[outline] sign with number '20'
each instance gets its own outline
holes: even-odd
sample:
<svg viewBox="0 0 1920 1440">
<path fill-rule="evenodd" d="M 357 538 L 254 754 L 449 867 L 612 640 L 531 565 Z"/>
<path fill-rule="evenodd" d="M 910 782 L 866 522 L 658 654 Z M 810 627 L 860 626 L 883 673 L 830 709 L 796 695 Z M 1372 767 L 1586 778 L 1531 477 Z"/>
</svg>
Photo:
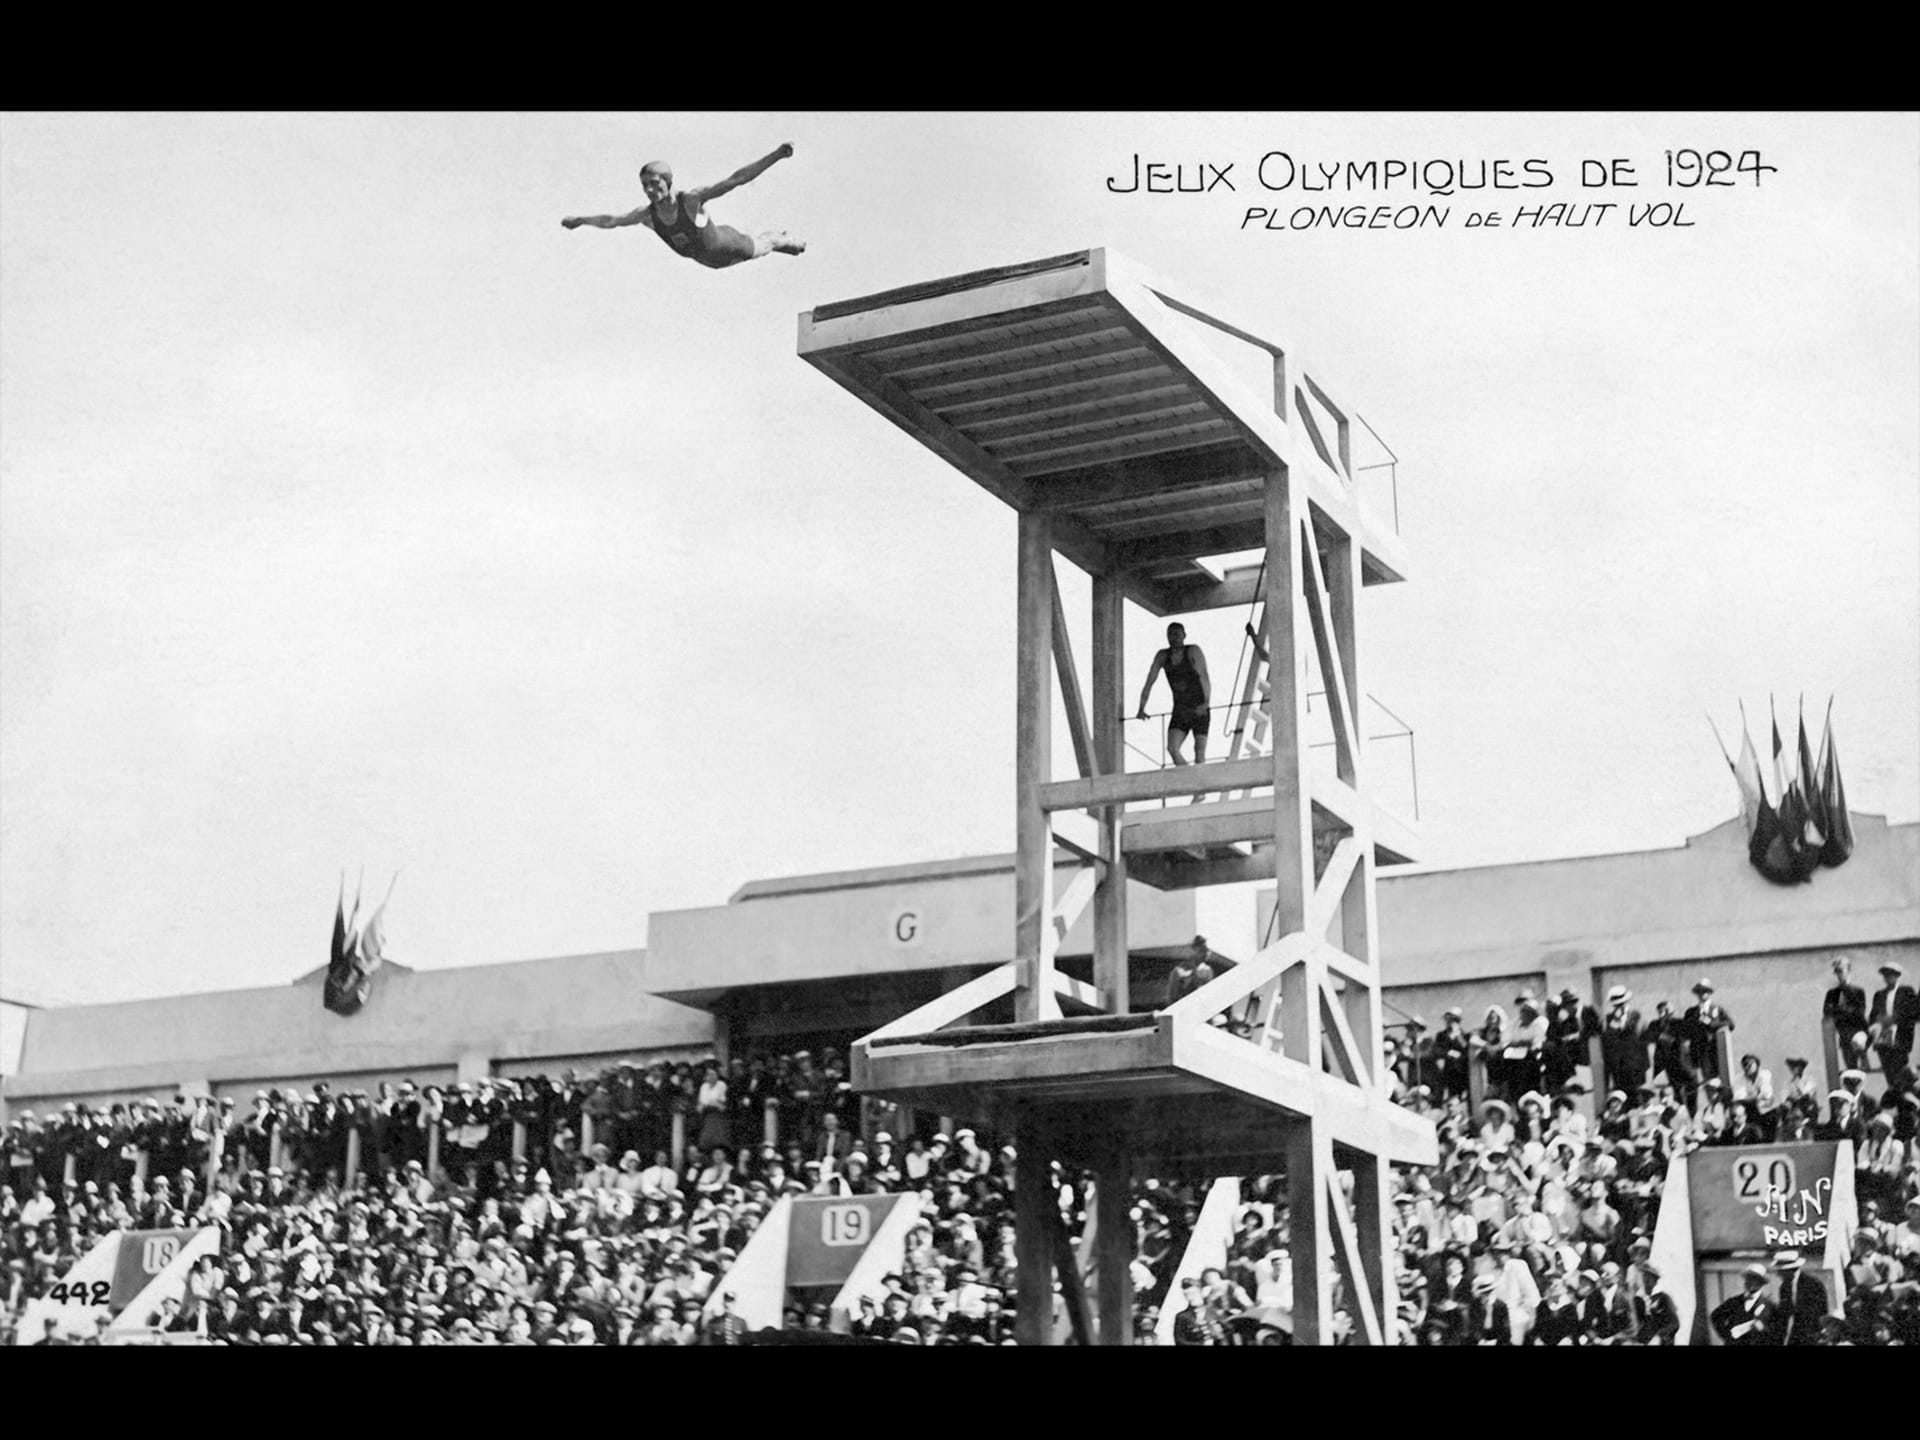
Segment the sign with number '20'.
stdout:
<svg viewBox="0 0 1920 1440">
<path fill-rule="evenodd" d="M 1700 1149 L 1688 1158 L 1695 1250 L 1702 1253 L 1787 1248 L 1817 1251 L 1823 1247 L 1829 1227 L 1836 1141 Z"/>
</svg>

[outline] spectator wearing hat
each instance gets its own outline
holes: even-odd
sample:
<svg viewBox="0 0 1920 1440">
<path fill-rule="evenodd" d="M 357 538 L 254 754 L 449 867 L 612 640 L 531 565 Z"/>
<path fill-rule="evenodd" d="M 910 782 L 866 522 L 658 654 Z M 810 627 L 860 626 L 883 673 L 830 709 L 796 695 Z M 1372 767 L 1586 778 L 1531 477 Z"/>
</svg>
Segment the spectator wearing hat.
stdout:
<svg viewBox="0 0 1920 1440">
<path fill-rule="evenodd" d="M 1644 1082 L 1647 1072 L 1647 1045 L 1642 1033 L 1641 1013 L 1629 1007 L 1633 992 L 1623 985 L 1614 985 L 1609 989 L 1607 1011 L 1598 1022 L 1606 1087 L 1632 1093 Z"/>
<path fill-rule="evenodd" d="M 1811 1346 L 1820 1344 L 1823 1320 L 1828 1310 L 1828 1299 L 1824 1284 L 1805 1272 L 1804 1259 L 1798 1250 L 1788 1250 L 1775 1253 L 1773 1265 L 1780 1278 L 1777 1306 L 1772 1317 L 1772 1344 L 1783 1346 Z"/>
<path fill-rule="evenodd" d="M 1759 1126 L 1763 1140 L 1771 1142 L 1777 1129 L 1777 1105 L 1772 1072 L 1762 1066 L 1759 1056 L 1751 1052 L 1741 1055 L 1739 1074 L 1734 1081 L 1732 1096 L 1734 1102 L 1744 1102 L 1748 1107 L 1754 1122 Z"/>
<path fill-rule="evenodd" d="M 1887 1209 L 1899 1206 L 1903 1198 L 1904 1176 L 1911 1159 L 1909 1142 L 1899 1139 L 1894 1133 L 1894 1116 L 1883 1109 L 1875 1114 L 1867 1124 L 1865 1141 L 1856 1149 L 1856 1194 L 1860 1200 L 1876 1202 Z"/>
<path fill-rule="evenodd" d="M 1449 1007 L 1444 1013 L 1442 1029 L 1433 1036 L 1429 1051 L 1430 1060 L 1429 1075 L 1431 1082 L 1443 1098 L 1464 1097 L 1469 1093 L 1469 1061 L 1471 1053 L 1471 1040 L 1464 1029 L 1462 1013 L 1458 1007 Z"/>
<path fill-rule="evenodd" d="M 1590 1004 L 1584 1003 L 1576 989 L 1568 987 L 1548 1003 L 1545 1013 L 1547 1032 L 1542 1048 L 1542 1082 L 1548 1090 L 1557 1090 L 1573 1079 L 1579 1066 L 1584 1062 L 1585 1040 L 1599 1031 L 1599 1017 Z"/>
<path fill-rule="evenodd" d="M 1655 1015 L 1645 1028 L 1644 1037 L 1650 1048 L 1652 1071 L 1656 1078 L 1664 1076 L 1682 1107 L 1691 1112 L 1697 1093 L 1699 1077 L 1693 1060 L 1690 1035 L 1682 1017 L 1674 1015 L 1668 1000 L 1662 999 L 1655 1003 Z"/>
<path fill-rule="evenodd" d="M 1533 1326 L 1543 1298 L 1532 1269 L 1507 1230 L 1494 1236 L 1490 1246 L 1498 1268 L 1491 1276 L 1491 1293 L 1505 1308 L 1510 1319 L 1510 1340 L 1514 1345 L 1524 1344 Z"/>
<path fill-rule="evenodd" d="M 1785 1060 L 1790 1077 L 1781 1092 L 1776 1110 L 1776 1140 L 1791 1142 L 1809 1139 L 1820 1117 L 1821 1098 L 1817 1089 L 1806 1073 L 1809 1062 L 1804 1057 L 1792 1056 Z"/>
<path fill-rule="evenodd" d="M 1475 1346 L 1504 1346 L 1514 1344 L 1514 1326 L 1507 1303 L 1496 1295 L 1497 1281 L 1493 1275 L 1481 1274 L 1472 1280 L 1466 1309 L 1463 1330 L 1458 1343 Z"/>
<path fill-rule="evenodd" d="M 1579 1304 L 1567 1277 L 1558 1271 L 1549 1272 L 1533 1327 L 1523 1342 L 1529 1345 L 1550 1346 L 1571 1346 L 1578 1344 L 1581 1326 Z"/>
<path fill-rule="evenodd" d="M 1920 1024 L 1920 990 L 1904 981 L 1902 966 L 1887 960 L 1878 967 L 1883 986 L 1873 995 L 1869 1005 L 1867 1031 L 1872 1048 L 1881 1061 L 1881 1069 L 1891 1087 L 1904 1088 L 1911 1080 L 1910 1067 L 1916 1029 Z"/>
<path fill-rule="evenodd" d="M 1723 1031 L 1731 1032 L 1735 1028 L 1733 1017 L 1716 1001 L 1714 988 L 1710 980 L 1703 978 L 1692 987 L 1697 1002 L 1684 1013 L 1683 1022 L 1694 1067 L 1700 1079 L 1722 1079 L 1719 1052 L 1718 1036 Z"/>
<path fill-rule="evenodd" d="M 1832 1021 L 1836 1044 L 1840 1052 L 1843 1068 L 1860 1065 L 1864 1057 L 1867 1038 L 1867 995 L 1865 989 L 1852 983 L 1850 957 L 1841 954 L 1833 960 L 1831 966 L 1834 982 L 1823 997 L 1822 1014 L 1824 1019 Z"/>
<path fill-rule="evenodd" d="M 1543 1005 L 1527 991 L 1516 999 L 1516 1017 L 1501 1054 L 1506 1061 L 1505 1078 L 1509 1095 L 1539 1088 L 1543 1082 L 1543 1064 L 1548 1036 L 1548 1023 Z"/>
<path fill-rule="evenodd" d="M 1645 1346 L 1671 1347 L 1677 1344 L 1680 1325 L 1679 1315 L 1673 1298 L 1663 1289 L 1657 1288 L 1662 1278 L 1661 1270 L 1650 1261 L 1642 1260 L 1637 1266 L 1642 1284 L 1635 1298 L 1638 1320 L 1638 1341 Z"/>
</svg>

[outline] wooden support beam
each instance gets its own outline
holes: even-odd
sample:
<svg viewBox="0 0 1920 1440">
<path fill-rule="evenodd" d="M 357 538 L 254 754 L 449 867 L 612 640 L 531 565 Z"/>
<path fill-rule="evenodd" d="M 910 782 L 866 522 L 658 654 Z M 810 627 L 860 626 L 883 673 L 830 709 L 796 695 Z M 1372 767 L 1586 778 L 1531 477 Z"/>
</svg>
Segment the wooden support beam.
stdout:
<svg viewBox="0 0 1920 1440">
<path fill-rule="evenodd" d="M 973 480 L 1023 513 L 1036 498 L 1028 482 L 1008 469 L 1004 463 L 928 411 L 924 405 L 857 355 L 850 355 L 824 367 L 829 374 Z M 1113 568 L 1109 548 L 1071 517 L 1062 517 L 1049 533 L 1049 543 L 1092 574 Z"/>
<path fill-rule="evenodd" d="M 1083 778 L 1100 772 L 1093 753 L 1087 715 L 1056 575 L 1049 562 L 1048 575 L 1051 600 L 1053 657 L 1078 771 Z"/>
<path fill-rule="evenodd" d="M 1018 519 L 1016 729 L 1015 960 L 1020 969 L 1015 998 L 1016 1020 L 1032 1021 L 1057 1015 L 1051 972 L 1052 949 L 1047 942 L 1053 910 L 1053 851 L 1049 821 L 1039 795 L 1051 775 L 1051 662 L 1053 573 L 1049 518 L 1022 512 Z"/>
<path fill-rule="evenodd" d="M 1337 774 L 1350 785 L 1355 783 L 1359 730 L 1356 707 L 1346 682 L 1341 649 L 1336 643 L 1327 588 L 1311 526 L 1302 525 L 1300 544 L 1305 584 L 1304 600 L 1334 726 Z"/>
<path fill-rule="evenodd" d="M 1173 532 L 1111 546 L 1111 560 L 1116 569 L 1128 570 L 1168 559 L 1184 559 L 1260 548 L 1265 537 L 1261 522 L 1256 519 L 1221 526 Z"/>
<path fill-rule="evenodd" d="M 1350 834 L 1337 843 L 1324 871 L 1316 882 L 1303 929 L 1317 940 L 1323 939 L 1334 917 L 1344 906 L 1347 887 L 1362 856 L 1361 843 Z"/>
<path fill-rule="evenodd" d="M 1124 772 L 1124 600 L 1117 578 L 1109 575 L 1093 576 L 1092 613 L 1092 733 L 1096 773 L 1117 775 Z M 1100 809 L 1100 850 L 1109 863 L 1095 895 L 1094 980 L 1120 1014 L 1128 1011 L 1127 862 L 1119 843 L 1120 806 Z"/>
<path fill-rule="evenodd" d="M 1105 775 L 1079 780 L 1059 781 L 1041 786 L 1040 802 L 1047 811 L 1085 809 L 1255 786 L 1271 782 L 1271 764 L 1265 758 L 1237 761 L 1226 761 L 1134 773 Z"/>
<path fill-rule="evenodd" d="M 1294 1287 L 1292 1314 L 1294 1344 L 1313 1346 L 1332 1340 L 1332 1273 L 1325 1250 L 1329 1224 L 1327 1189 L 1333 1170 L 1330 1144 L 1322 1124 L 1310 1122 L 1288 1127 L 1285 1142 L 1290 1227 L 1289 1247 Z"/>
<path fill-rule="evenodd" d="M 1051 1209 L 1057 1217 L 1057 1201 L 1050 1188 L 1051 1139 L 1038 1114 L 1030 1111 L 1021 1116 L 1016 1128 L 1015 1189 L 1015 1254 L 1016 1278 L 1015 1337 L 1021 1346 L 1037 1346 L 1052 1342 L 1054 1261 L 1048 1214 Z"/>
<path fill-rule="evenodd" d="M 1394 1279 L 1390 1165 L 1382 1156 L 1356 1151 L 1348 1157 L 1353 1178 L 1352 1211 L 1367 1291 L 1375 1297 L 1383 1344 L 1392 1345 L 1398 1343 L 1399 1319 L 1399 1295 Z"/>
<path fill-rule="evenodd" d="M 1015 989 L 1018 972 L 1018 964 L 1010 963 L 990 970 L 863 1037 L 868 1042 L 901 1036 L 927 1034 L 955 1023 Z"/>
<path fill-rule="evenodd" d="M 1247 802 L 1228 802 L 1163 810 L 1132 812 L 1122 831 L 1122 850 L 1127 853 L 1147 853 L 1263 840 L 1272 832 L 1271 805 L 1250 810 L 1243 807 Z M 1188 810 L 1219 812 L 1190 814 Z"/>
<path fill-rule="evenodd" d="M 1348 1082 L 1372 1090 L 1372 1066 L 1348 1021 L 1342 995 L 1336 993 L 1329 977 L 1323 972 L 1323 982 L 1318 993 L 1324 1038 L 1332 1043 L 1326 1047 L 1333 1054 L 1342 1074 Z"/>
<path fill-rule="evenodd" d="M 1160 497 L 1188 490 L 1259 479 L 1264 472 L 1245 445 L 1239 442 L 1053 473 L 1035 484 L 1039 508 L 1054 513 L 1136 499 Z"/>
<path fill-rule="evenodd" d="M 1250 569 L 1240 573 L 1237 569 L 1218 581 L 1199 577 L 1184 581 L 1168 580 L 1162 582 L 1171 614 L 1188 614 L 1220 609 L 1245 607 L 1253 604 L 1264 592 L 1264 580 Z"/>
<path fill-rule="evenodd" d="M 1120 362 L 1102 365 L 1090 373 L 1067 372 L 1051 380 L 1021 386 L 1013 393 L 988 393 L 933 400 L 928 407 L 949 422 L 969 429 L 1021 416 L 1042 415 L 1084 403 L 1102 401 L 1133 394 L 1153 393 L 1168 385 L 1184 386 L 1184 381 L 1155 356 L 1143 354 Z"/>
<path fill-rule="evenodd" d="M 1341 1271 L 1349 1317 L 1353 1324 L 1353 1335 L 1363 1344 L 1376 1347 L 1385 1342 L 1376 1303 L 1376 1290 L 1370 1285 L 1353 1216 L 1340 1181 L 1338 1170 L 1330 1168 L 1327 1177 L 1328 1214 L 1331 1221 L 1336 1263 Z"/>
<path fill-rule="evenodd" d="M 1308 786 L 1304 684 L 1301 677 L 1302 586 L 1299 549 L 1294 539 L 1304 500 L 1287 467 L 1281 466 L 1268 476 L 1265 497 L 1266 568 L 1267 586 L 1265 613 L 1269 658 L 1271 753 L 1264 762 L 1272 776 L 1277 933 L 1284 934 L 1305 931 L 1313 888 L 1312 794 Z M 1288 1053 L 1318 1063 L 1319 1045 L 1293 1033 L 1295 1015 L 1304 1027 L 1318 1028 L 1317 1005 L 1287 1006 L 1289 994 L 1283 985 L 1283 1013 L 1288 1013 Z"/>
<path fill-rule="evenodd" d="M 1201 1022 L 1243 999 L 1275 978 L 1301 968 L 1314 945 L 1310 938 L 1296 932 L 1285 935 L 1256 954 L 1253 958 L 1235 966 L 1182 997 L 1159 1013 L 1173 1024 Z"/>
<path fill-rule="evenodd" d="M 1060 1282 L 1073 1342 L 1084 1347 L 1096 1343 L 1093 1314 L 1077 1255 L 1057 1205 L 1046 1207 L 1049 1237 L 1053 1246 L 1054 1270 Z"/>
<path fill-rule="evenodd" d="M 994 317 L 972 330 L 910 340 L 895 346 L 864 347 L 860 355 L 893 380 L 911 389 L 967 372 L 980 363 L 1007 358 L 1031 359 L 1037 355 L 1060 358 L 1103 340 L 1124 343 L 1132 339 L 1127 329 L 1112 312 L 1098 305 L 1061 314 L 1042 327 L 1023 317 Z M 1023 325 L 1018 334 L 1008 326 L 1008 318 Z"/>
<path fill-rule="evenodd" d="M 1133 1287 L 1130 1269 L 1134 1250 L 1134 1227 L 1131 1217 L 1131 1169 L 1127 1144 L 1121 1135 L 1104 1136 L 1092 1156 L 1094 1176 L 1094 1264 L 1099 1342 L 1107 1346 L 1132 1344 Z"/>
</svg>

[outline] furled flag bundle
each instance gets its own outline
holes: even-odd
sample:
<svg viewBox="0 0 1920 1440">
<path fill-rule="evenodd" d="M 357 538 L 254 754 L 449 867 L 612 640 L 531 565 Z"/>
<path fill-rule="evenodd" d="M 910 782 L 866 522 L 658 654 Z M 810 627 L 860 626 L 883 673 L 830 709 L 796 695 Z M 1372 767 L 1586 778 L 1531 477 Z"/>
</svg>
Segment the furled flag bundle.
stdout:
<svg viewBox="0 0 1920 1440">
<path fill-rule="evenodd" d="M 1818 763 L 1809 746 L 1802 710 L 1796 755 L 1786 749 L 1770 704 L 1774 798 L 1770 800 L 1742 706 L 1742 745 L 1738 761 L 1729 756 L 1715 726 L 1715 734 L 1740 792 L 1742 816 L 1748 834 L 1750 863 L 1768 879 L 1784 886 L 1808 881 L 1819 866 L 1837 867 L 1851 855 L 1854 843 L 1832 727 L 1830 699 Z"/>
<path fill-rule="evenodd" d="M 323 1003 L 328 1010 L 343 1016 L 355 1014 L 369 998 L 372 975 L 384 961 L 384 912 L 394 886 L 391 881 L 388 893 L 363 927 L 356 929 L 360 905 L 359 884 L 351 918 L 344 907 L 344 877 L 343 873 L 332 941 L 330 965 L 323 989 Z"/>
</svg>

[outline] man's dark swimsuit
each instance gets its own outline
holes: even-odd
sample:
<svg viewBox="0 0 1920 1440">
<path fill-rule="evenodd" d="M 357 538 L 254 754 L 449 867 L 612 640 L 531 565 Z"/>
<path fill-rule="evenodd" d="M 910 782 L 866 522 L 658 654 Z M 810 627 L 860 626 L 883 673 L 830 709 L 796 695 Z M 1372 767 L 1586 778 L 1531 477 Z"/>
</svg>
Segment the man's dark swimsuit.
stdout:
<svg viewBox="0 0 1920 1440">
<path fill-rule="evenodd" d="M 1176 666 L 1169 648 L 1165 671 L 1173 697 L 1173 707 L 1168 729 L 1184 731 L 1197 735 L 1207 735 L 1210 729 L 1210 716 L 1199 674 L 1190 659 L 1191 646 L 1182 646 L 1180 663 Z"/>
<path fill-rule="evenodd" d="M 711 221 L 703 226 L 697 226 L 687 217 L 682 194 L 673 196 L 673 217 L 670 223 L 662 224 L 653 210 L 649 207 L 649 215 L 654 232 L 676 252 L 710 268 L 723 268 L 754 258 L 755 243 L 752 238 L 732 228 Z"/>
</svg>

